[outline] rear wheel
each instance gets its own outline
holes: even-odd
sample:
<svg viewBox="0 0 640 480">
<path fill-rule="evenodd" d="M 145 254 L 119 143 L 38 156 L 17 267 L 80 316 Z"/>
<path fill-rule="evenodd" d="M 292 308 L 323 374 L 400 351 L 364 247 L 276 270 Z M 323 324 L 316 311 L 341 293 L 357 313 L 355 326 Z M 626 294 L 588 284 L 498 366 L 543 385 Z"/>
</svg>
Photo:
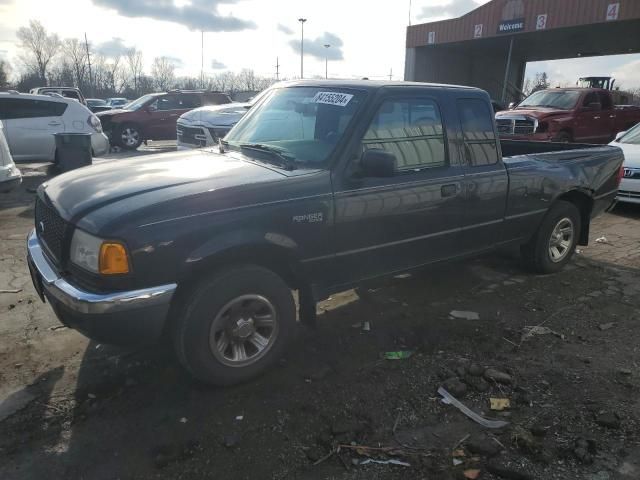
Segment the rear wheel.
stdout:
<svg viewBox="0 0 640 480">
<path fill-rule="evenodd" d="M 116 129 L 116 130 L 114 139 L 117 145 L 124 149 L 133 150 L 137 149 L 143 141 L 139 126 L 132 124 L 125 124 Z"/>
<path fill-rule="evenodd" d="M 175 348 L 179 359 L 185 368 L 198 380 L 217 385 L 228 385 L 243 382 L 263 372 L 281 356 L 296 326 L 295 304 L 289 288 L 279 276 L 263 267 L 249 265 L 235 267 L 219 273 L 200 283 L 195 290 L 186 300 L 182 315 L 178 319 L 174 335 Z"/>
<path fill-rule="evenodd" d="M 558 201 L 550 210 L 532 239 L 522 247 L 522 255 L 527 265 L 533 270 L 539 273 L 553 273 L 559 271 L 569 262 L 575 251 L 581 228 L 581 222 L 579 210 L 574 204 L 564 201 Z"/>
</svg>

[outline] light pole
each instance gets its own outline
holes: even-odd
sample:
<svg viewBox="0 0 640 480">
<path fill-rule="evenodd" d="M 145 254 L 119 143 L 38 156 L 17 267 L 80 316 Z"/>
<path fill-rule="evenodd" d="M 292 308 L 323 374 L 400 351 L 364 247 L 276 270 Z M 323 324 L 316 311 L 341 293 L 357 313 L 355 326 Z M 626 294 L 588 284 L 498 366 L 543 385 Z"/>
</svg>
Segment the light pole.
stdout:
<svg viewBox="0 0 640 480">
<path fill-rule="evenodd" d="M 324 44 L 325 50 L 326 48 L 325 63 L 325 79 L 328 79 L 328 48 L 332 45 L 328 44 Z"/>
<path fill-rule="evenodd" d="M 305 18 L 299 18 L 298 20 L 301 24 L 301 75 L 300 75 L 302 80 L 304 77 L 304 65 L 303 61 L 304 51 L 304 23 L 308 20 Z"/>
</svg>

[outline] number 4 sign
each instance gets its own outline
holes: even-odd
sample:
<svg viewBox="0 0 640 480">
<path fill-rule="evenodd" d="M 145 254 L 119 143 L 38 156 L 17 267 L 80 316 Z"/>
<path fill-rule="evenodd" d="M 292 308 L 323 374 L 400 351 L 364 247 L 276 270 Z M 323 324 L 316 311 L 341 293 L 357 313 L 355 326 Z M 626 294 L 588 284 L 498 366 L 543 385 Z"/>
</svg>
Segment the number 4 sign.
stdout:
<svg viewBox="0 0 640 480">
<path fill-rule="evenodd" d="M 618 3 L 612 3 L 607 6 L 606 20 L 608 21 L 617 20 L 619 16 L 620 4 Z"/>
</svg>

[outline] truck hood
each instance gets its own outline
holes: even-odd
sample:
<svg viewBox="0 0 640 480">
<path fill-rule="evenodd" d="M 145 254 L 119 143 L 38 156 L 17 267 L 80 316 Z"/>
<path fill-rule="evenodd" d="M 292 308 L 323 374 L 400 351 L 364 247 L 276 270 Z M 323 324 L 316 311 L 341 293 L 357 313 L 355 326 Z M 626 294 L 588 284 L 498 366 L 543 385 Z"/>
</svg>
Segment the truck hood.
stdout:
<svg viewBox="0 0 640 480">
<path fill-rule="evenodd" d="M 116 115 L 125 113 L 129 113 L 129 111 L 128 110 L 124 110 L 120 108 L 115 108 L 117 109 L 113 109 L 102 111 L 95 113 L 95 115 L 99 118 L 112 117 Z"/>
<path fill-rule="evenodd" d="M 82 222 L 87 230 L 94 232 L 107 221 L 116 221 L 133 212 L 139 212 L 147 207 L 155 206 L 153 216 L 164 214 L 163 205 L 176 204 L 176 200 L 196 197 L 243 186 L 251 186 L 257 183 L 281 180 L 287 177 L 284 172 L 257 164 L 241 154 L 234 151 L 223 155 L 210 151 L 197 150 L 188 152 L 182 151 L 120 161 L 112 161 L 75 170 L 59 176 L 42 185 L 38 192 L 41 197 L 45 194 L 64 219 L 73 223 Z"/>
<path fill-rule="evenodd" d="M 178 121 L 184 123 L 198 123 L 210 126 L 229 126 L 233 125 L 246 114 L 250 105 L 249 103 L 230 103 L 232 104 L 214 105 L 197 108 L 181 115 Z"/>
<path fill-rule="evenodd" d="M 505 118 L 511 118 L 515 116 L 525 116 L 537 119 L 539 120 L 551 117 L 567 115 L 572 111 L 568 110 L 561 110 L 549 108 L 520 108 L 516 109 L 504 111 L 496 113 L 496 119 Z"/>
</svg>

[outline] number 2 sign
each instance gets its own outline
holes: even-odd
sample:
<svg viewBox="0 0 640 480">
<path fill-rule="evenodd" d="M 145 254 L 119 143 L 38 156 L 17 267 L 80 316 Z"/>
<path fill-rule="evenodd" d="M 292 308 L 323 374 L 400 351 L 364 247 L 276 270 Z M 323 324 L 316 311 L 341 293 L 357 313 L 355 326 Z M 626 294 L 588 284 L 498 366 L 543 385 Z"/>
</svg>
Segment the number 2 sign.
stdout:
<svg viewBox="0 0 640 480">
<path fill-rule="evenodd" d="M 620 4 L 618 3 L 612 3 L 607 6 L 606 20 L 608 21 L 617 20 L 619 16 Z"/>
</svg>

